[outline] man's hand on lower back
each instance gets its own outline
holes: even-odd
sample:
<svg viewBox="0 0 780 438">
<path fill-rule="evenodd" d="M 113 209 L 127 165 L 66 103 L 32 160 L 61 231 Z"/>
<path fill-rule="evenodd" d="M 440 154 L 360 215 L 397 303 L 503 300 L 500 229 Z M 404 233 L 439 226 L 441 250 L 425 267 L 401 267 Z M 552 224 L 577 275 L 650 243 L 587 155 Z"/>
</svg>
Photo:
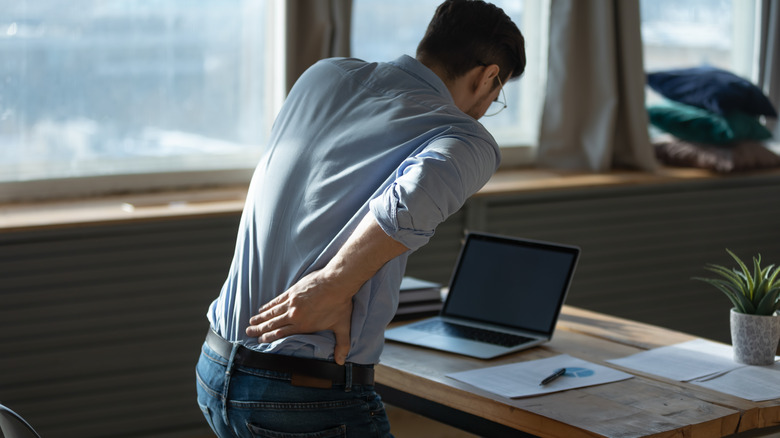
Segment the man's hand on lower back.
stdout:
<svg viewBox="0 0 780 438">
<path fill-rule="evenodd" d="M 352 297 L 368 279 L 372 277 L 386 262 L 408 251 L 407 247 L 385 234 L 370 213 L 365 216 L 346 242 L 324 268 L 307 275 L 282 294 L 262 307 L 257 315 L 251 318 L 246 333 L 250 336 L 258 337 L 261 342 L 271 342 L 295 334 L 312 333 L 323 330 L 330 330 L 334 332 L 336 340 L 333 360 L 343 365 L 350 350 L 350 336 L 352 307 Z"/>
<path fill-rule="evenodd" d="M 250 325 L 245 332 L 250 336 L 257 337 L 260 342 L 269 343 L 293 334 L 310 333 L 329 329 L 334 332 L 336 343 L 333 359 L 340 364 L 344 363 L 350 349 L 350 337 L 352 306 L 352 296 L 355 292 L 345 294 L 343 290 L 337 290 L 317 271 L 306 276 L 282 294 L 259 309 L 259 313 L 250 319 Z"/>
</svg>

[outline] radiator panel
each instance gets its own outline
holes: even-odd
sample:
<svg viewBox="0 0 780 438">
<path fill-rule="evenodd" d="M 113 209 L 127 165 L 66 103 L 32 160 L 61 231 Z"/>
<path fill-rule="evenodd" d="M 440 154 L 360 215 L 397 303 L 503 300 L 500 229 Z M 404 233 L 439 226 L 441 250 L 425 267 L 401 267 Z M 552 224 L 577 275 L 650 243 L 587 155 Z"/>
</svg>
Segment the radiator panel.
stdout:
<svg viewBox="0 0 780 438">
<path fill-rule="evenodd" d="M 194 368 L 207 328 L 205 310 L 218 293 L 232 258 L 238 215 L 228 217 L 54 230 L 0 235 L 0 342 L 5 348 L 0 360 L 0 400 L 26 418 L 44 437 L 180 437 L 207 436 L 210 432 L 195 402 Z"/>
</svg>

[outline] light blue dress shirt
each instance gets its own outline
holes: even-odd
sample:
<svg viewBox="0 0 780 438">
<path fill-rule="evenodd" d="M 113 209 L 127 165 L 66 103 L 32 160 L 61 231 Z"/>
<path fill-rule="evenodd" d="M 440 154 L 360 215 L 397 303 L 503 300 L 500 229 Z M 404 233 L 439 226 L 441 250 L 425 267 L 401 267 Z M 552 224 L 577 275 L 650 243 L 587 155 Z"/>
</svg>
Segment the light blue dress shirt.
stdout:
<svg viewBox="0 0 780 438">
<path fill-rule="evenodd" d="M 354 59 L 329 59 L 318 62 L 301 76 L 288 96 L 274 124 L 267 149 L 252 178 L 238 232 L 236 249 L 227 280 L 207 313 L 212 328 L 228 340 L 238 341 L 255 350 L 332 360 L 335 338 L 331 331 L 291 336 L 270 344 L 262 344 L 244 334 L 250 319 L 263 304 L 282 293 L 307 273 L 324 267 L 349 237 L 363 217 L 370 212 L 387 234 L 414 251 L 428 242 L 437 225 L 459 209 L 468 197 L 481 188 L 496 170 L 501 156 L 495 140 L 479 122 L 459 110 L 442 80 L 418 61 L 406 55 L 391 63 L 369 63 Z M 409 253 L 389 262 L 354 295 L 349 362 L 364 364 L 377 364 L 383 347 L 383 332 L 397 308 L 399 287 Z"/>
</svg>

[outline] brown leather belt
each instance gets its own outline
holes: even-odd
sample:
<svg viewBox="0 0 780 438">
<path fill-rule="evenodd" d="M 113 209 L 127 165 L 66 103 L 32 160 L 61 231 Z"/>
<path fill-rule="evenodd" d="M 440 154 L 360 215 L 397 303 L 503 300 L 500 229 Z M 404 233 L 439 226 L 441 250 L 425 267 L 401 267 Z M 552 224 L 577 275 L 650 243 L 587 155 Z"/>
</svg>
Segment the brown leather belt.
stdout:
<svg viewBox="0 0 780 438">
<path fill-rule="evenodd" d="M 291 374 L 291 383 L 296 386 L 301 386 L 321 388 L 329 388 L 335 385 L 346 385 L 349 371 L 347 366 L 324 360 L 303 358 L 278 354 L 258 352 L 239 345 L 233 360 L 236 365 L 253 368 L 286 373 Z M 374 372 L 373 365 L 363 365 L 353 364 L 348 368 L 351 368 L 351 385 L 374 385 Z M 229 359 L 234 345 L 210 329 L 206 338 L 207 345 L 215 352 L 227 360 Z"/>
</svg>

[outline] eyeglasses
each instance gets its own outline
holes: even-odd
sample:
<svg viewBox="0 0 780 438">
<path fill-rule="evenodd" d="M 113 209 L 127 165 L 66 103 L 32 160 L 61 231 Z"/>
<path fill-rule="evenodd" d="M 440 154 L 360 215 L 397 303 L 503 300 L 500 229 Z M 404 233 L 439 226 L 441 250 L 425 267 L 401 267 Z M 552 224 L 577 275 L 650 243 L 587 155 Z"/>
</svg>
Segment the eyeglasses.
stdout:
<svg viewBox="0 0 780 438">
<path fill-rule="evenodd" d="M 496 79 L 498 80 L 500 89 L 500 94 L 490 105 L 483 117 L 489 117 L 494 116 L 498 114 L 502 111 L 507 108 L 506 99 L 504 92 L 502 83 L 499 76 L 497 74 Z"/>
</svg>

